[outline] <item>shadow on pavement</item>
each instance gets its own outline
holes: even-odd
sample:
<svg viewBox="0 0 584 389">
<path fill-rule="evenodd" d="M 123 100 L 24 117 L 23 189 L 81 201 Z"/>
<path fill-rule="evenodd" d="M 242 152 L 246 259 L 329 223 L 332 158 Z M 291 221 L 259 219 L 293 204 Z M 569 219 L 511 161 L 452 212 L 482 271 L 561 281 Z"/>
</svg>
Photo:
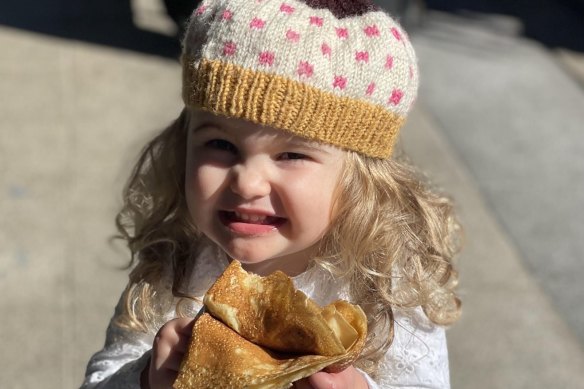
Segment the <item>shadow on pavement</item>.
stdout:
<svg viewBox="0 0 584 389">
<path fill-rule="evenodd" d="M 148 54 L 171 58 L 178 58 L 180 51 L 180 45 L 176 37 L 169 36 L 139 29 L 133 23 L 130 0 L 1 0 L 0 5 L 0 25 L 31 31 L 63 38 L 83 41 L 136 51 Z"/>
<path fill-rule="evenodd" d="M 72 39 L 171 58 L 178 58 L 180 51 L 179 38 L 140 29 L 133 22 L 131 0 L 1 0 L 0 5 L 0 24 L 11 27 L 68 39 Z M 178 27 L 178 36 L 182 35 L 182 28 L 193 10 L 201 0 L 158 0 L 164 5 L 168 14 Z M 421 9 L 422 0 L 375 0 L 375 2 L 394 14 L 404 17 Z"/>
<path fill-rule="evenodd" d="M 523 34 L 527 37 L 537 40 L 549 47 L 561 47 L 577 51 L 584 52 L 584 0 L 426 0 L 427 8 L 449 12 L 459 12 L 468 11 L 480 13 L 491 13 L 508 15 L 516 17 L 523 22 Z"/>
<path fill-rule="evenodd" d="M 178 58 L 180 51 L 178 38 L 136 28 L 133 22 L 130 0 L 1 0 L 0 5 L 0 25 L 8 26 L 54 36 L 110 46 L 170 58 Z M 523 35 L 539 41 L 549 47 L 561 47 L 584 52 L 584 0 L 425 0 L 427 8 L 454 13 L 467 11 L 481 13 L 511 15 L 521 20 L 523 25 Z M 184 9 L 191 4 L 194 9 L 198 0 L 159 0 L 164 3 L 175 21 L 184 20 Z M 398 6 L 404 7 L 422 4 L 423 0 L 375 0 L 379 4 L 391 11 Z"/>
</svg>

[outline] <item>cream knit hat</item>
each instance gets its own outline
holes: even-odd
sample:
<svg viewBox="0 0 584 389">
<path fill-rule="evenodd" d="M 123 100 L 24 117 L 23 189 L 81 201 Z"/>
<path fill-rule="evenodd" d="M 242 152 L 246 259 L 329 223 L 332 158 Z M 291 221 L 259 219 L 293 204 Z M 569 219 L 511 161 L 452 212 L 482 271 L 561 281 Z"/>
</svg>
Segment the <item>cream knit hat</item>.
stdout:
<svg viewBox="0 0 584 389">
<path fill-rule="evenodd" d="M 390 155 L 398 133 L 416 96 L 418 87 L 418 70 L 414 51 L 406 34 L 396 21 L 368 0 L 204 0 L 193 13 L 183 43 L 183 99 L 187 106 L 200 107 L 216 114 L 240 118 L 281 129 L 302 137 L 327 143 L 375 157 L 385 158 Z"/>
</svg>

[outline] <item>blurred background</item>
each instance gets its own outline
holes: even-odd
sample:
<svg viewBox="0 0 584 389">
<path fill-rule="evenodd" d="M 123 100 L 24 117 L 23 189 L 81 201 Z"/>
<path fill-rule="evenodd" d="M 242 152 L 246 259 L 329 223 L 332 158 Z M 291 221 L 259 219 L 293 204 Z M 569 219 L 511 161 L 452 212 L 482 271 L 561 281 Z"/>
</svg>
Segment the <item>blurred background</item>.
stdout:
<svg viewBox="0 0 584 389">
<path fill-rule="evenodd" d="M 419 101 L 402 135 L 401 147 L 441 189 L 453 195 L 466 230 L 466 246 L 459 261 L 464 308 L 462 320 L 448 331 L 453 389 L 584 388 L 584 266 L 584 0 L 433 0 L 389 1 L 377 2 L 399 17 L 410 33 L 419 57 L 422 79 Z M 180 68 L 178 63 L 180 27 L 197 2 L 177 0 L 1 0 L 0 5 L 0 343 L 0 388 L 75 388 L 81 384 L 89 355 L 101 348 L 107 323 L 126 280 L 128 255 L 124 248 L 108 244 L 108 238 L 115 233 L 113 218 L 121 203 L 121 188 L 143 143 L 180 113 Z"/>
</svg>

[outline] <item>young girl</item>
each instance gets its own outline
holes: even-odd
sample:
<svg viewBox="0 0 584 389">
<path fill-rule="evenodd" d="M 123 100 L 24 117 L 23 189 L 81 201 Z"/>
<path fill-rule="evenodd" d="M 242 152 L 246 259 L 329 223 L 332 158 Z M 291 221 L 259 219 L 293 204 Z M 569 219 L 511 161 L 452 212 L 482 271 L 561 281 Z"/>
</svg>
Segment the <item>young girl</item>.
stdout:
<svg viewBox="0 0 584 389">
<path fill-rule="evenodd" d="M 412 169 L 390 157 L 397 135 L 417 94 L 418 75 L 415 55 L 407 36 L 394 20 L 368 1 L 270 0 L 204 0 L 192 15 L 183 44 L 183 97 L 186 105 L 179 118 L 145 147 L 126 188 L 124 206 L 117 218 L 117 226 L 133 254 L 131 276 L 108 329 L 105 347 L 90 359 L 83 388 L 170 388 L 176 377 L 202 296 L 232 259 L 240 260 L 247 270 L 264 276 L 278 269 L 293 277 L 294 285 L 322 306 L 340 298 L 361 305 L 368 317 L 369 332 L 366 349 L 356 364 L 337 374 L 321 372 L 295 383 L 295 388 L 449 388 L 447 349 L 443 326 L 453 323 L 459 316 L 460 303 L 454 292 L 458 277 L 451 263 L 458 241 L 458 226 L 452 215 L 450 201 L 425 189 Z"/>
</svg>

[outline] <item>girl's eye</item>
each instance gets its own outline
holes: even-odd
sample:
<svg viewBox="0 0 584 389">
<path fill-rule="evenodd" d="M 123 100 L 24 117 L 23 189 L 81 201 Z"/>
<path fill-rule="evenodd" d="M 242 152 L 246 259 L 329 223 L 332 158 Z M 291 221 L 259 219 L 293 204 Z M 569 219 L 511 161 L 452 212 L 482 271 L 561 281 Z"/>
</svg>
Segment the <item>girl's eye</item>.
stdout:
<svg viewBox="0 0 584 389">
<path fill-rule="evenodd" d="M 309 158 L 306 155 L 298 153 L 290 152 L 287 152 L 280 154 L 279 159 L 282 160 L 304 160 Z"/>
<path fill-rule="evenodd" d="M 205 147 L 216 150 L 224 151 L 232 153 L 237 153 L 237 149 L 233 144 L 228 141 L 221 139 L 212 139 L 205 143 Z"/>
</svg>

